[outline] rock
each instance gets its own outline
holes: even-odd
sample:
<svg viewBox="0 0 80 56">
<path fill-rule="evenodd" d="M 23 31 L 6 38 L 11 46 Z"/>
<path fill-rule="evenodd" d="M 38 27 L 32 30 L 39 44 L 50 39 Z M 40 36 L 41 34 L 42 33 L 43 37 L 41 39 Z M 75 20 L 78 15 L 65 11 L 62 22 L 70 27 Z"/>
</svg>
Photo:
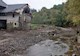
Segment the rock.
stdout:
<svg viewBox="0 0 80 56">
<path fill-rule="evenodd" d="M 28 50 L 27 56 L 51 56 L 60 55 L 64 55 L 64 53 L 66 53 L 69 49 L 68 45 L 64 43 L 60 43 L 57 41 L 53 42 L 55 41 L 49 40 L 45 40 L 47 41 L 41 41 L 41 42 L 30 47 Z"/>
</svg>

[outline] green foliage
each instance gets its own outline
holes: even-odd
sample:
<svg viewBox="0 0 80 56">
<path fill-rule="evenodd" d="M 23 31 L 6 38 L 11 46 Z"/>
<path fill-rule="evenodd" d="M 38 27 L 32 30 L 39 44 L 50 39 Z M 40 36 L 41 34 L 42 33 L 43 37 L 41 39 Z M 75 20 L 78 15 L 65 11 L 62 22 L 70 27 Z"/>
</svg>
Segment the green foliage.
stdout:
<svg viewBox="0 0 80 56">
<path fill-rule="evenodd" d="M 54 7 L 50 9 L 48 9 L 44 7 L 38 12 L 34 12 L 33 14 L 33 18 L 31 23 L 34 24 L 45 24 L 54 25 L 62 27 L 67 26 L 69 26 L 69 24 L 72 24 L 72 21 L 68 19 L 66 19 L 68 13 L 66 13 L 67 9 L 65 12 L 65 4 L 63 3 L 64 4 L 54 5 Z"/>
<path fill-rule="evenodd" d="M 37 29 L 39 25 L 37 24 L 30 24 L 32 30 L 36 30 Z"/>
<path fill-rule="evenodd" d="M 62 27 L 68 27 L 68 26 L 72 25 L 72 21 L 67 19 L 66 20 L 66 15 L 67 15 L 64 11 L 60 11 L 60 13 L 59 11 L 54 20 L 54 24 L 57 26 Z"/>
<path fill-rule="evenodd" d="M 60 14 L 56 15 L 56 19 L 54 20 L 54 24 L 57 26 L 63 27 L 65 25 L 66 21 L 62 16 L 61 12 Z"/>
<path fill-rule="evenodd" d="M 49 12 L 47 8 L 43 7 L 41 10 L 41 11 L 33 13 L 33 17 L 32 22 L 34 24 L 46 24 L 50 23 L 49 16 Z"/>
<path fill-rule="evenodd" d="M 68 2 L 66 4 L 66 10 L 68 14 L 67 18 L 70 19 L 72 19 L 73 25 L 80 25 L 80 0 L 68 0 Z"/>
<path fill-rule="evenodd" d="M 34 12 L 33 15 L 32 23 L 37 24 L 50 24 L 62 27 L 67 26 L 69 26 L 80 25 L 80 0 L 68 0 L 67 2 L 62 4 L 57 5 L 53 5 L 55 6 L 50 9 L 46 9 L 48 8 L 44 7 L 38 12 Z"/>
</svg>

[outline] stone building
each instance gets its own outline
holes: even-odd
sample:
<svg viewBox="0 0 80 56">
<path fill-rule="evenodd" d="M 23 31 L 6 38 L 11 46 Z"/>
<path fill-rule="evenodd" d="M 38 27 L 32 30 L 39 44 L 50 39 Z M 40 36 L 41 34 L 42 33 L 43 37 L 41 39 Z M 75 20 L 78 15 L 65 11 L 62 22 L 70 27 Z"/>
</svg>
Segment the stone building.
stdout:
<svg viewBox="0 0 80 56">
<path fill-rule="evenodd" d="M 27 29 L 28 26 L 26 26 L 30 23 L 31 19 L 31 13 L 29 12 L 31 12 L 28 4 L 18 4 L 8 5 L 4 2 L 1 0 L 0 1 L 0 29 L 15 29 L 13 28 L 20 29 Z"/>
</svg>

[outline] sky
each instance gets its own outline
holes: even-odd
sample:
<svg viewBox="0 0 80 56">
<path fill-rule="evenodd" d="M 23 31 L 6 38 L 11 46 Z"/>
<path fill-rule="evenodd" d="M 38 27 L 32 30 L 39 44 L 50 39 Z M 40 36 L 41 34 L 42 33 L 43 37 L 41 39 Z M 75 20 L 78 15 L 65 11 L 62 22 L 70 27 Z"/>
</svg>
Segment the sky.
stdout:
<svg viewBox="0 0 80 56">
<path fill-rule="evenodd" d="M 43 7 L 45 7 L 49 9 L 49 8 L 53 7 L 53 5 L 63 4 L 61 3 L 66 2 L 66 0 L 2 0 L 8 4 L 27 4 L 27 2 L 30 6 L 30 8 L 32 8 L 33 10 L 33 8 L 37 10 L 39 10 Z"/>
</svg>

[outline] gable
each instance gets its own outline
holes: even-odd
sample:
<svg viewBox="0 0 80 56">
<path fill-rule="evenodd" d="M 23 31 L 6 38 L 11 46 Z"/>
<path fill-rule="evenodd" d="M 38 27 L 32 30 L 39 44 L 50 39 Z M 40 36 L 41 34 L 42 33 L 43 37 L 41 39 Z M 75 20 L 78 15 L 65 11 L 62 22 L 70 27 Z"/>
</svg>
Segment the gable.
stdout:
<svg viewBox="0 0 80 56">
<path fill-rule="evenodd" d="M 7 4 L 1 0 L 0 1 L 0 7 L 7 7 Z"/>
<path fill-rule="evenodd" d="M 9 5 L 3 10 L 0 12 L 6 12 L 4 13 L 9 12 L 16 12 L 14 11 L 21 8 L 26 5 L 24 4 L 16 4 L 14 5 Z"/>
<path fill-rule="evenodd" d="M 17 4 L 7 5 L 7 4 L 2 1 L 4 0 L 0 0 L 0 13 L 7 13 L 12 12 L 16 12 L 16 10 L 23 9 L 24 9 L 24 6 L 25 8 L 27 4 Z M 30 11 L 29 10 L 29 7 L 24 10 L 27 12 L 26 10 Z"/>
</svg>

